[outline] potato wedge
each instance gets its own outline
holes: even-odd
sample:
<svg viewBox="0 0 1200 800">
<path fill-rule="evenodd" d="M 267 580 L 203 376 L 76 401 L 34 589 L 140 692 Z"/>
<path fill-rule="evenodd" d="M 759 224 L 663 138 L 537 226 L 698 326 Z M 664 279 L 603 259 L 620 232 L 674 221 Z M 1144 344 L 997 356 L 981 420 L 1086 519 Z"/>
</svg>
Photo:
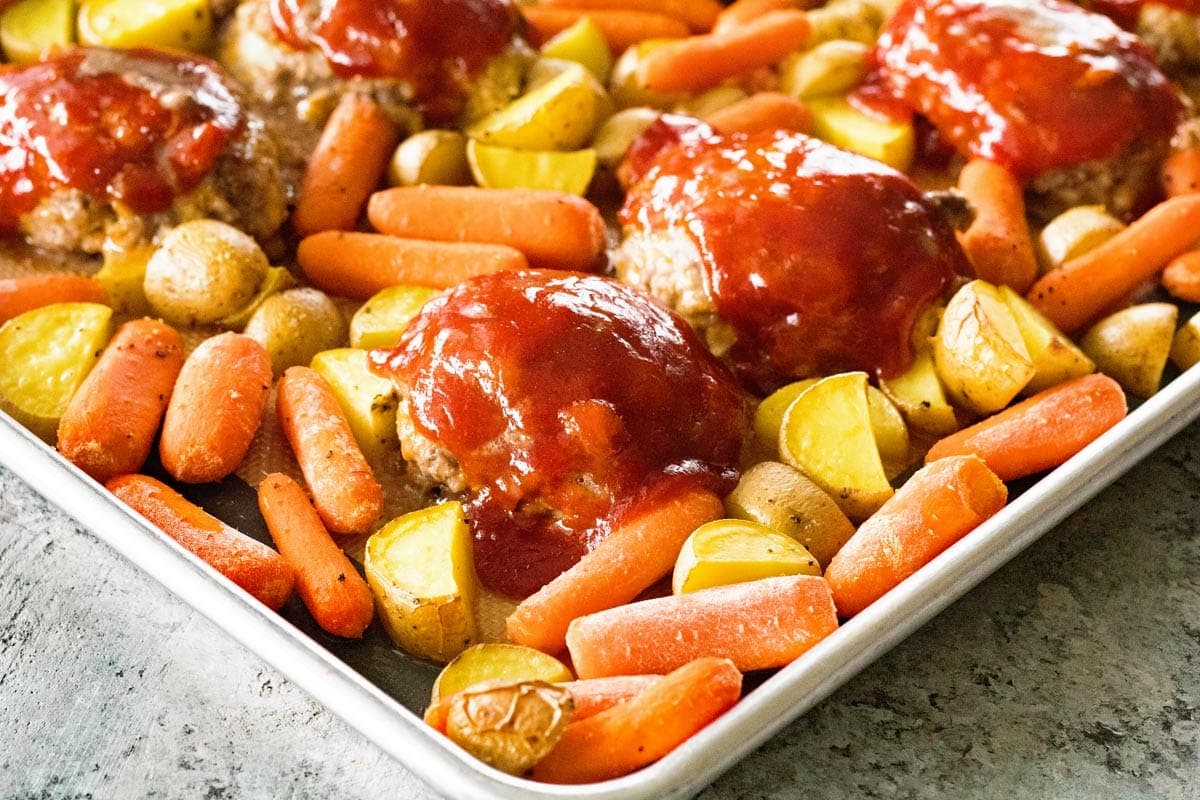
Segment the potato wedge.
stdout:
<svg viewBox="0 0 1200 800">
<path fill-rule="evenodd" d="M 408 186 L 420 184 L 463 185 L 471 183 L 471 175 L 466 156 L 466 138 L 458 131 L 430 129 L 413 134 L 399 144 L 389 162 L 388 181 L 391 186 Z"/>
<path fill-rule="evenodd" d="M 1178 310 L 1174 304 L 1161 302 L 1136 305 L 1122 310 L 1103 318 L 1089 329 L 1080 340 L 1081 349 L 1094 361 L 1099 371 L 1113 378 L 1130 394 L 1145 399 L 1157 392 L 1160 385 L 1163 371 L 1173 343 Z"/>
<path fill-rule="evenodd" d="M 573 25 L 557 34 L 543 44 L 540 51 L 544 57 L 569 61 L 582 65 L 600 82 L 606 81 L 612 68 L 613 56 L 602 31 L 589 17 L 583 17 Z"/>
<path fill-rule="evenodd" d="M 349 326 L 350 343 L 352 347 L 366 349 L 395 347 L 412 319 L 420 312 L 426 302 L 441 294 L 441 290 L 420 286 L 401 285 L 387 288 L 367 300 L 351 318 Z"/>
<path fill-rule="evenodd" d="M 1095 364 L 1064 334 L 1049 320 L 1020 295 L 1008 286 L 1002 286 L 997 288 L 1001 298 L 1007 305 L 1019 329 L 1034 367 L 1034 375 L 1021 392 L 1031 395 L 1078 377 L 1095 372 Z"/>
<path fill-rule="evenodd" d="M 757 446 L 764 458 L 775 460 L 779 458 L 779 443 L 783 420 L 788 408 L 804 391 L 815 383 L 819 379 L 811 378 L 787 384 L 764 398 L 755 409 L 752 425 Z"/>
<path fill-rule="evenodd" d="M 801 574 L 820 575 L 820 565 L 810 552 L 794 539 L 756 522 L 737 519 L 715 520 L 700 526 L 686 540 L 677 559 L 672 578 L 672 589 L 675 594 L 684 594 L 727 584 L 747 582 L 764 578 Z"/>
<path fill-rule="evenodd" d="M 959 289 L 946 307 L 934 338 L 934 361 L 937 374 L 954 404 L 982 414 L 991 413 L 1007 406 L 1035 375 L 1035 367 L 1024 342 L 1024 338 L 1014 316 L 994 286 L 976 279 Z"/>
<path fill-rule="evenodd" d="M 95 363 L 113 332 L 112 309 L 104 305 L 92 303 L 61 303 L 34 309 L 8 320 L 0 329 L 0 408 L 45 441 L 54 444 L 59 421 L 71 398 Z"/>
<path fill-rule="evenodd" d="M 340 310 L 330 297 L 320 290 L 306 287 L 291 289 L 267 297 L 249 319 L 243 333 L 261 344 L 270 356 L 273 374 L 278 377 L 290 366 L 307 365 L 317 353 L 346 345 L 348 340 L 347 324 Z"/>
<path fill-rule="evenodd" d="M 1076 206 L 1060 214 L 1050 221 L 1038 236 L 1035 247 L 1042 273 L 1060 267 L 1064 263 L 1100 245 L 1124 229 L 1125 225 L 1108 213 L 1102 205 L 1090 206 Z"/>
<path fill-rule="evenodd" d="M 703 92 L 680 103 L 675 109 L 676 113 L 688 114 L 704 120 L 710 115 L 728 106 L 747 98 L 747 92 L 738 86 L 723 85 Z"/>
<path fill-rule="evenodd" d="M 94 279 L 102 285 L 116 314 L 134 317 L 150 315 L 151 309 L 143 289 L 147 263 L 155 248 L 149 245 L 142 245 L 124 249 L 104 249 L 102 268 L 94 275 Z"/>
<path fill-rule="evenodd" d="M 553 749 L 573 715 L 574 702 L 568 690 L 542 681 L 491 682 L 463 691 L 451 698 L 446 720 L 446 734 L 450 739 L 480 760 L 502 771 L 515 775 L 523 775 Z"/>
<path fill-rule="evenodd" d="M 854 533 L 854 526 L 828 493 L 795 468 L 779 462 L 767 461 L 755 465 L 745 472 L 737 485 L 725 500 L 726 513 L 732 518 L 753 521 L 790 537 L 805 547 L 824 566 Z"/>
<path fill-rule="evenodd" d="M 530 647 L 506 643 L 482 643 L 470 647 L 457 656 L 440 672 L 433 685 L 431 702 L 436 703 L 441 697 L 448 697 L 476 685 L 486 682 L 542 681 L 550 684 L 573 680 L 572 672 L 560 661 L 552 656 Z"/>
<path fill-rule="evenodd" d="M 348 348 L 339 348 L 316 353 L 309 365 L 327 381 L 348 421 L 355 438 L 367 459 L 374 467 L 383 464 L 388 453 L 398 449 L 396 421 L 398 398 L 393 383 L 369 370 L 367 351 Z"/>
<path fill-rule="evenodd" d="M 953 408 L 949 403 L 935 369 L 932 355 L 928 347 L 918 350 L 910 367 L 903 373 L 891 379 L 880 379 L 880 389 L 896 406 L 909 425 L 918 430 L 937 436 L 944 436 L 958 429 L 958 422 Z"/>
<path fill-rule="evenodd" d="M 593 75 L 580 65 L 572 62 L 560 62 L 567 65 L 556 75 L 531 89 L 502 109 L 468 126 L 465 132 L 469 138 L 486 144 L 523 150 L 568 151 L 579 149 L 590 141 L 603 113 L 600 98 L 606 94 Z"/>
<path fill-rule="evenodd" d="M 28 63 L 37 61 L 42 54 L 52 48 L 67 48 L 75 42 L 76 5 L 74 0 L 21 0 L 6 8 L 0 18 L 0 42 L 7 60 L 16 63 Z"/>
<path fill-rule="evenodd" d="M 364 565 L 368 583 L 375 597 L 380 620 L 394 642 L 414 655 L 446 663 L 475 642 L 477 629 L 474 614 L 477 580 L 474 569 L 471 534 L 459 502 L 448 502 L 406 514 L 388 523 L 368 539 L 365 550 Z"/>
<path fill-rule="evenodd" d="M 785 415 L 780 435 L 780 454 L 785 462 L 801 470 L 819 486 L 830 494 L 841 509 L 852 519 L 863 520 L 880 507 L 894 492 L 886 476 L 872 427 L 867 396 L 867 377 L 865 373 L 855 372 L 836 375 L 821 379 L 803 392 L 789 407 Z"/>
<path fill-rule="evenodd" d="M 473 176 L 479 185 L 488 188 L 527 188 L 556 190 L 581 196 L 586 192 L 595 172 L 597 161 L 595 150 L 588 149 L 565 152 L 545 150 L 525 150 L 486 145 L 471 139 L 467 145 L 467 155 Z"/>
<path fill-rule="evenodd" d="M 1175 334 L 1169 356 L 1177 368 L 1183 371 L 1200 362 L 1200 312 L 1190 318 Z"/>
<path fill-rule="evenodd" d="M 798 53 L 788 58 L 782 65 L 780 80 L 780 91 L 802 99 L 808 99 L 819 96 L 844 94 L 862 82 L 867 70 L 870 46 L 862 42 L 843 39 L 834 39 L 821 43 L 809 50 Z"/>
<path fill-rule="evenodd" d="M 593 141 L 592 146 L 596 153 L 598 162 L 605 167 L 614 168 L 623 160 L 631 144 L 641 133 L 658 119 L 662 112 L 646 106 L 634 106 L 620 111 L 608 118 L 598 129 Z"/>
<path fill-rule="evenodd" d="M 629 47 L 618 57 L 611 70 L 608 82 L 610 96 L 618 108 L 644 106 L 667 111 L 685 100 L 688 95 L 681 93 L 656 92 L 646 88 L 636 76 L 641 62 L 649 52 L 671 40 L 667 39 L 648 39 Z"/>
<path fill-rule="evenodd" d="M 873 434 L 886 475 L 890 480 L 902 473 L 911 465 L 910 442 L 906 423 L 898 409 L 882 391 L 868 384 L 867 391 L 868 410 Z"/>
<path fill-rule="evenodd" d="M 915 136 L 912 124 L 906 121 L 898 121 L 867 113 L 852 105 L 843 97 L 815 97 L 806 101 L 813 116 L 813 131 L 815 136 L 837 146 L 880 161 L 901 171 L 907 171 L 915 155 Z"/>
<path fill-rule="evenodd" d="M 136 47 L 143 46 L 205 53 L 212 41 L 214 30 L 211 8 L 208 0 L 81 0 L 78 18 L 78 37 L 81 44 L 115 47 Z"/>
</svg>

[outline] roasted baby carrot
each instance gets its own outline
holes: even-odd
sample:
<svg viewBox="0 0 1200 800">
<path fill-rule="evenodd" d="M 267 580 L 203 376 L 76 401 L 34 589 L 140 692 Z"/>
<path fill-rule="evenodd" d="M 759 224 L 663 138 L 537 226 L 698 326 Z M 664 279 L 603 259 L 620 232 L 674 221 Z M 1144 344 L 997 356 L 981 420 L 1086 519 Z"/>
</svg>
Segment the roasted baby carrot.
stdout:
<svg viewBox="0 0 1200 800">
<path fill-rule="evenodd" d="M 614 706 L 632 699 L 663 676 L 645 674 L 647 675 L 621 675 L 570 681 L 558 685 L 570 692 L 575 708 L 572 720 L 577 721 L 593 716 Z"/>
<path fill-rule="evenodd" d="M 278 551 L 295 571 L 297 592 L 319 626 L 331 634 L 347 638 L 360 638 L 374 616 L 374 602 L 370 589 L 341 548 L 333 541 L 302 488 L 286 475 L 275 473 L 267 476 L 258 488 L 259 507 Z"/>
<path fill-rule="evenodd" d="M 368 203 L 368 218 L 375 228 L 384 233 L 413 239 L 506 245 L 523 252 L 531 267 L 593 272 L 601 264 L 606 244 L 606 231 L 603 217 L 593 204 L 582 198 L 561 191 L 420 185 L 390 189 L 374 193 Z"/>
<path fill-rule="evenodd" d="M 969 228 L 959 236 L 960 242 L 978 277 L 993 284 L 1009 286 L 1019 292 L 1026 292 L 1038 277 L 1038 267 L 1032 238 L 1026 218 L 1022 186 L 1014 174 L 1002 166 L 986 159 L 975 158 L 967 162 L 960 172 L 958 187 L 975 210 L 975 217 Z"/>
<path fill-rule="evenodd" d="M 857 614 L 1003 507 L 1007 498 L 1007 488 L 981 459 L 973 455 L 944 457 L 927 465 L 910 477 L 876 513 L 867 519 L 830 562 L 825 573 L 839 612 L 844 618 Z"/>
<path fill-rule="evenodd" d="M 535 780 L 566 784 L 588 783 L 619 777 L 662 758 L 733 706 L 741 695 L 741 675 L 730 661 L 717 658 L 703 658 L 694 661 L 657 680 L 634 698 L 585 719 L 571 722 L 552 751 L 535 766 L 532 775 Z"/>
<path fill-rule="evenodd" d="M 695 527 L 723 516 L 723 504 L 715 494 L 701 489 L 686 489 L 668 498 L 651 510 L 619 523 L 606 538 L 574 565 L 520 604 L 507 619 L 507 634 L 513 642 L 553 653 L 562 651 L 569 624 L 578 617 L 626 603 L 671 571 L 682 546 Z"/>
<path fill-rule="evenodd" d="M 345 297 L 366 300 L 388 287 L 404 284 L 448 288 L 472 277 L 507 270 L 527 269 L 529 265 L 524 255 L 518 250 L 504 245 L 427 241 L 370 233 L 327 231 L 307 237 L 299 243 L 297 261 L 311 282 L 322 290 Z"/>
<path fill-rule="evenodd" d="M 811 130 L 812 116 L 807 106 L 795 98 L 778 92 L 759 92 L 707 115 L 706 122 L 720 133 L 753 133 L 758 131 L 782 129 L 806 133 Z"/>
<path fill-rule="evenodd" d="M 725 585 L 686 594 L 639 601 L 581 617 L 572 622 L 565 639 L 578 677 L 591 678 L 612 675 L 667 672 L 698 657 L 728 657 L 742 672 L 787 665 L 837 628 L 837 617 L 828 584 L 818 576 L 796 575 Z"/>
<path fill-rule="evenodd" d="M 159 449 L 162 464 L 175 479 L 188 483 L 200 483 L 220 480 L 233 472 L 243 460 L 260 425 L 272 378 L 270 358 L 261 344 L 247 336 L 229 332 L 204 340 L 186 359 L 167 408 Z"/>
<path fill-rule="evenodd" d="M 270 608 L 279 609 L 292 594 L 295 577 L 292 567 L 274 550 L 225 524 L 193 504 L 165 484 L 144 475 L 132 474 L 113 478 L 106 484 L 109 491 L 195 555 Z"/>
<path fill-rule="evenodd" d="M 722 11 L 715 22 L 712 29 L 712 33 L 727 33 L 733 29 L 772 11 L 809 8 L 816 4 L 815 2 L 804 2 L 800 0 L 737 0 Z"/>
<path fill-rule="evenodd" d="M 101 483 L 118 475 L 139 472 L 150 453 L 175 383 L 184 362 L 183 342 L 179 334 L 165 323 L 150 319 L 140 319 L 123 324 L 72 398 L 59 422 L 57 448 L 70 461 Z"/>
<path fill-rule="evenodd" d="M 977 455 L 1002 480 L 1007 481 L 1053 468 L 1061 464 L 1126 416 L 1127 410 L 1125 395 L 1117 382 L 1103 374 L 1092 374 L 1075 379 L 1046 390 L 935 443 L 926 456 L 926 463 L 950 456 Z"/>
<path fill-rule="evenodd" d="M 106 303 L 107 297 L 103 287 L 89 277 L 70 273 L 40 273 L 14 278 L 0 279 L 0 324 L 27 311 L 59 302 L 83 302 Z"/>
<path fill-rule="evenodd" d="M 1200 250 L 1192 250 L 1176 257 L 1169 262 L 1163 272 L 1161 279 L 1163 287 L 1174 297 L 1191 303 L 1200 303 Z"/>
<path fill-rule="evenodd" d="M 636 74 L 640 84 L 651 90 L 669 92 L 706 90 L 729 78 L 776 63 L 793 51 L 803 47 L 810 37 L 811 27 L 805 13 L 793 10 L 771 11 L 721 34 L 705 34 L 663 44 L 647 53 L 638 66 Z"/>
<path fill-rule="evenodd" d="M 1163 191 L 1169 197 L 1200 192 L 1200 147 L 1190 147 L 1173 151 L 1163 162 L 1160 168 L 1160 178 Z"/>
<path fill-rule="evenodd" d="M 683 20 L 693 32 L 705 32 L 710 30 L 722 10 L 722 5 L 714 0 L 542 0 L 540 5 L 548 7 L 556 7 L 578 9 L 621 9 L 665 14 Z"/>
<path fill-rule="evenodd" d="M 329 118 L 307 165 L 292 218 L 293 227 L 300 237 L 326 230 L 348 230 L 354 228 L 368 195 L 376 188 L 400 139 L 401 132 L 398 126 L 372 98 L 351 91 L 343 96 Z"/>
<path fill-rule="evenodd" d="M 647 39 L 687 37 L 690 32 L 688 25 L 682 20 L 665 13 L 617 8 L 592 9 L 553 7 L 547 5 L 523 6 L 521 12 L 525 20 L 527 33 L 532 43 L 539 47 L 555 35 L 570 27 L 585 17 L 590 18 L 603 34 L 611 50 L 619 54 L 632 45 Z"/>
<path fill-rule="evenodd" d="M 331 389 L 322 377 L 310 368 L 297 366 L 287 369 L 277 386 L 277 412 L 280 424 L 298 462 L 321 519 L 331 532 L 344 535 L 368 534 L 382 512 L 382 488 L 374 476 Z"/>
<path fill-rule="evenodd" d="M 1171 259 L 1193 248 L 1200 235 L 1200 194 L 1184 194 L 1161 202 L 1107 241 L 1044 275 L 1028 292 L 1027 299 L 1065 333 L 1078 331 L 1120 302 L 1144 282 L 1153 279 Z"/>
</svg>

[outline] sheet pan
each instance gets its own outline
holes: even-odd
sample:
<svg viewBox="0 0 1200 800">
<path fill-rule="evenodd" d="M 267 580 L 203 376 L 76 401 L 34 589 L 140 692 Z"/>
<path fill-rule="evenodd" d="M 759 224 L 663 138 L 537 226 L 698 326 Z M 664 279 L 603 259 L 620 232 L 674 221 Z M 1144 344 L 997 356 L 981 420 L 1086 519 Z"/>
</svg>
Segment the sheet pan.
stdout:
<svg viewBox="0 0 1200 800">
<path fill-rule="evenodd" d="M 396 653 L 379 635 L 360 645 L 346 645 L 319 634 L 295 608 L 281 616 L 265 608 L 110 496 L 101 487 L 4 414 L 0 413 L 0 461 L 53 503 L 357 729 L 440 793 L 452 798 L 595 798 L 599 800 L 671 799 L 691 796 L 999 568 L 1200 414 L 1200 370 L 1192 368 L 1073 459 L 1025 489 L 1006 508 L 795 662 L 758 685 L 730 712 L 662 761 L 623 779 L 577 787 L 548 786 L 505 775 L 470 758 L 422 723 L 416 712 L 427 695 L 437 668 Z M 207 500 L 220 505 L 223 489 L 218 488 Z"/>
</svg>

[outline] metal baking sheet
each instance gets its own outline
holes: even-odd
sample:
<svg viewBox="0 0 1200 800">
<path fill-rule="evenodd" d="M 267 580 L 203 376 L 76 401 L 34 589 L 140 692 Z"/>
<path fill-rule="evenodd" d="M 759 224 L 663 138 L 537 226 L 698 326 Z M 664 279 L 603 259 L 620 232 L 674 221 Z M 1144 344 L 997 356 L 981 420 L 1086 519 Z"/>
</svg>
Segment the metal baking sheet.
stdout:
<svg viewBox="0 0 1200 800">
<path fill-rule="evenodd" d="M 423 724 L 417 713 L 426 701 L 437 667 L 400 654 L 374 627 L 362 643 L 347 643 L 322 635 L 297 604 L 277 616 L 117 501 L 97 484 L 4 414 L 0 413 L 0 462 L 44 496 L 357 729 L 435 789 L 450 798 L 595 798 L 599 800 L 669 799 L 693 796 L 728 768 L 858 673 L 1045 533 L 1200 414 L 1200 369 L 1192 369 L 1178 378 L 1066 464 L 1026 488 L 1006 508 L 786 668 L 760 683 L 732 710 L 660 762 L 622 779 L 583 786 L 552 786 L 508 776 L 479 763 Z M 195 489 L 192 499 L 258 536 L 262 523 L 245 512 L 248 487 L 228 484 Z"/>
</svg>

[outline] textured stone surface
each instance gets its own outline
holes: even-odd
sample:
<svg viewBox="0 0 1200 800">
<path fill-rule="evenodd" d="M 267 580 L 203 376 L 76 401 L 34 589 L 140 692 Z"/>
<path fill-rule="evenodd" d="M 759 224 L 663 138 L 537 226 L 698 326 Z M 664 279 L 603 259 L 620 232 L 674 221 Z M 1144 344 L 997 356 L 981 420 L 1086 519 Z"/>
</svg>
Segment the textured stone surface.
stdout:
<svg viewBox="0 0 1200 800">
<path fill-rule="evenodd" d="M 1196 424 L 971 593 L 702 793 L 704 800 L 787 798 L 916 797 L 1200 798 L 1200 427 Z M 0 798 L 316 798 L 433 797 L 395 762 L 46 503 L 10 474 L 0 469 Z"/>
</svg>

